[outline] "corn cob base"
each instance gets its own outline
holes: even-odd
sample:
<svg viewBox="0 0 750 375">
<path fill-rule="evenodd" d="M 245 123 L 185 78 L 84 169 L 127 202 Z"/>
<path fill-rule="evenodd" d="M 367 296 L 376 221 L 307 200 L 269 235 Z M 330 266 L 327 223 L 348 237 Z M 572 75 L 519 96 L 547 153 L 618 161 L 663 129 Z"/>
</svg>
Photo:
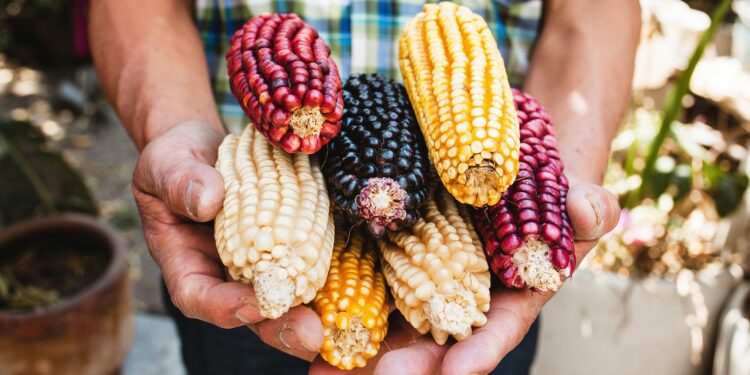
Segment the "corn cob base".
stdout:
<svg viewBox="0 0 750 375">
<path fill-rule="evenodd" d="M 294 306 L 311 301 L 324 282 L 329 266 L 334 237 L 334 226 L 322 174 L 307 155 L 299 154 L 292 155 L 272 146 L 253 126 L 247 126 L 240 136 L 228 135 L 219 148 L 217 166 L 224 179 L 225 197 L 223 207 L 215 220 L 215 238 L 220 257 L 232 278 L 253 285 L 261 315 L 267 318 L 277 318 Z"/>
<path fill-rule="evenodd" d="M 430 332 L 437 343 L 442 345 L 451 335 L 459 341 L 471 335 L 472 328 L 484 325 L 488 318 L 483 314 L 489 310 L 490 294 L 490 276 L 480 241 L 475 232 L 467 215 L 446 192 L 441 189 L 425 203 L 425 214 L 413 228 L 394 233 L 389 233 L 387 237 L 378 241 L 384 261 L 384 273 L 393 294 L 396 306 L 415 329 L 424 334 Z"/>
<path fill-rule="evenodd" d="M 330 269 L 325 285 L 317 293 L 313 306 L 320 317 L 324 328 L 324 341 L 320 353 L 322 358 L 332 365 L 345 370 L 349 370 L 355 367 L 364 367 L 369 359 L 376 355 L 387 331 L 389 307 L 386 298 L 385 281 L 379 268 L 375 245 L 367 239 L 360 229 L 354 229 L 351 238 L 347 238 L 348 231 L 342 229 L 336 231 L 336 237 Z"/>
</svg>

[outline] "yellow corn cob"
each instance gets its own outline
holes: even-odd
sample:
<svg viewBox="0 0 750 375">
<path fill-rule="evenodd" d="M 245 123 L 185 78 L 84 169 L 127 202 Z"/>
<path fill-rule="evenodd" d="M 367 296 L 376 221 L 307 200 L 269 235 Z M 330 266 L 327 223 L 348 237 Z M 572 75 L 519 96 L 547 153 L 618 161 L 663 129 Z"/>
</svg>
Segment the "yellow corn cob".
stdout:
<svg viewBox="0 0 750 375">
<path fill-rule="evenodd" d="M 490 300 L 490 274 L 481 243 L 464 208 L 459 208 L 451 196 L 441 189 L 425 203 L 425 214 L 412 228 L 395 233 L 388 233 L 388 237 L 377 241 L 383 257 L 384 274 L 393 294 L 396 306 L 413 327 L 423 334 L 430 331 L 435 341 L 442 346 L 450 335 L 460 341 L 472 334 L 472 326 L 478 327 L 484 325 L 487 319 L 484 313 L 488 311 Z"/>
<path fill-rule="evenodd" d="M 334 237 L 334 225 L 329 209 L 329 201 L 320 169 L 307 155 L 299 154 L 290 155 L 272 145 L 249 124 L 240 136 L 228 135 L 219 148 L 217 166 L 224 179 L 225 195 L 223 207 L 215 221 L 215 239 L 220 256 L 233 279 L 253 283 L 261 315 L 267 318 L 277 318 L 293 306 L 311 301 L 325 281 L 329 266 Z"/>
<path fill-rule="evenodd" d="M 372 240 L 368 240 L 360 229 L 354 229 L 349 239 L 345 230 L 337 230 L 330 269 L 325 285 L 318 292 L 313 304 L 315 310 L 321 318 L 324 329 L 324 340 L 320 353 L 322 358 L 331 364 L 345 370 L 349 370 L 355 367 L 364 367 L 368 359 L 375 356 L 387 331 L 387 322 L 389 310 L 384 279 L 378 263 L 376 248 Z"/>
<path fill-rule="evenodd" d="M 418 15 L 407 23 L 400 39 L 399 50 L 399 61 L 406 88 L 428 147 L 430 157 L 444 185 L 457 200 L 474 206 L 493 205 L 499 201 L 501 195 L 513 182 L 518 172 L 519 146 L 519 131 L 514 104 L 503 61 L 495 41 L 485 21 L 465 7 L 448 2 L 437 4 L 426 4 Z"/>
</svg>

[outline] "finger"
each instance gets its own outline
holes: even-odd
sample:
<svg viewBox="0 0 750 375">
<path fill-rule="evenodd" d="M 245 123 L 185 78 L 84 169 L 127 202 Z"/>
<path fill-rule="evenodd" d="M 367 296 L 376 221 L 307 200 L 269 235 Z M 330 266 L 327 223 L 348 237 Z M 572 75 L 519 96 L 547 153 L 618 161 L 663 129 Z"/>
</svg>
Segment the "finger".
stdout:
<svg viewBox="0 0 750 375">
<path fill-rule="evenodd" d="M 171 282 L 165 278 L 172 301 L 186 317 L 202 320 L 222 328 L 235 328 L 243 325 L 255 323 L 264 319 L 260 314 L 253 290 L 250 286 L 237 282 L 229 282 L 210 276 L 198 274 L 188 274 L 177 283 Z"/>
<path fill-rule="evenodd" d="M 495 291 L 492 300 L 490 310 L 487 314 L 488 321 L 483 327 L 476 329 L 471 336 L 453 345 L 446 353 L 442 366 L 442 374 L 485 374 L 493 370 L 508 353 L 518 345 L 526 334 L 541 308 L 549 296 L 536 293 L 529 290 L 506 290 Z"/>
<path fill-rule="evenodd" d="M 265 343 L 278 349 L 288 354 L 310 361 L 314 359 L 323 343 L 323 328 L 319 317 L 310 308 L 303 306 L 297 306 L 289 311 L 281 317 L 274 320 L 265 320 L 249 326 Z"/>
<path fill-rule="evenodd" d="M 380 353 L 376 357 L 369 360 L 367 366 L 363 368 L 356 368 L 350 371 L 341 370 L 327 363 L 319 355 L 312 364 L 309 373 L 313 375 L 333 375 L 337 374 L 358 375 L 362 374 L 411 375 L 429 375 L 439 373 L 440 364 L 444 354 L 448 349 L 448 345 L 439 346 L 429 336 L 421 336 L 401 344 L 407 346 L 396 345 L 394 341 L 401 341 L 401 337 L 388 340 L 388 346 L 381 345 Z"/>
<path fill-rule="evenodd" d="M 345 374 L 351 375 L 366 374 L 391 374 L 395 375 L 406 374 L 410 375 L 431 374 L 437 373 L 444 354 L 449 345 L 438 346 L 429 335 L 420 335 L 408 322 L 406 322 L 398 311 L 390 315 L 389 324 L 389 331 L 385 339 L 381 344 L 379 352 L 374 358 L 369 359 L 366 367 L 347 371 L 336 368 L 327 363 L 319 355 L 311 365 L 309 374 L 322 375 Z"/>
<path fill-rule="evenodd" d="M 216 249 L 212 237 L 210 227 L 202 224 L 179 221 L 164 204 L 156 198 L 137 192 L 136 198 L 143 220 L 144 231 L 147 243 L 153 257 L 161 270 L 172 300 L 185 316 L 205 321 L 224 328 L 231 328 L 256 322 L 262 319 L 258 312 L 257 304 L 252 287 L 238 282 L 225 282 L 222 268 L 217 261 Z"/>
<path fill-rule="evenodd" d="M 204 251 L 176 244 L 173 251 L 161 251 L 159 263 L 166 284 L 173 302 L 185 316 L 205 321 L 223 328 L 232 328 L 262 320 L 253 288 L 246 284 L 238 282 L 226 282 L 223 278 L 221 267 Z"/>
<path fill-rule="evenodd" d="M 612 193 L 600 186 L 590 183 L 580 182 L 572 185 L 567 197 L 567 209 L 574 229 L 576 240 L 596 240 L 614 228 L 619 218 L 619 204 L 616 197 Z"/>
<path fill-rule="evenodd" d="M 224 195 L 223 178 L 213 166 L 216 159 L 217 148 L 222 139 L 222 135 L 216 129 L 203 125 L 192 123 L 187 123 L 171 129 L 149 144 L 143 151 L 137 163 L 133 179 L 134 187 L 141 191 L 160 198 L 173 213 L 195 221 L 205 222 L 213 219 L 221 207 Z"/>
<path fill-rule="evenodd" d="M 403 348 L 385 353 L 382 358 L 378 361 L 374 374 L 378 375 L 401 374 L 427 375 L 439 373 L 440 364 L 445 353 L 449 345 L 437 345 L 429 336 L 421 336 L 407 346 Z"/>
</svg>

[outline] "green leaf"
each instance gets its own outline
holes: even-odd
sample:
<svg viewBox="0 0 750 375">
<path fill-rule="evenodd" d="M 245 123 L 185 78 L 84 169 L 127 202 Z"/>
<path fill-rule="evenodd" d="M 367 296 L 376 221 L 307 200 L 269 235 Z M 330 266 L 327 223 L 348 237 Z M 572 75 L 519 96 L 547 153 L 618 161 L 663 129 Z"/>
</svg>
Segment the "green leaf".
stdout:
<svg viewBox="0 0 750 375">
<path fill-rule="evenodd" d="M 672 185 L 675 186 L 677 191 L 674 197 L 675 205 L 680 201 L 686 197 L 692 188 L 693 182 L 693 172 L 691 166 L 687 164 L 681 164 L 676 166 L 672 175 L 671 182 Z"/>
<path fill-rule="evenodd" d="M 732 173 L 722 169 L 719 165 L 706 163 L 703 166 L 702 173 L 706 186 L 706 191 L 713 200 L 718 214 L 722 217 L 729 215 L 740 205 L 744 194 L 748 186 L 748 176 L 741 172 L 736 172 Z"/>
<path fill-rule="evenodd" d="M 665 140 L 670 133 L 671 126 L 677 119 L 683 108 L 682 100 L 689 89 L 690 80 L 696 67 L 709 43 L 713 38 L 715 32 L 730 9 L 733 0 L 723 0 L 715 7 L 711 17 L 711 22 L 709 28 L 702 34 L 699 42 L 690 58 L 687 66 L 668 93 L 662 112 L 661 124 L 655 137 L 650 145 L 646 159 L 644 168 L 641 173 L 643 181 L 637 195 L 638 200 L 642 199 L 650 189 L 651 180 L 655 171 L 655 164 Z"/>
<path fill-rule="evenodd" d="M 655 172 L 651 180 L 649 181 L 650 185 L 650 190 L 646 193 L 648 197 L 656 198 L 660 197 L 665 192 L 669 186 L 671 181 L 676 162 L 672 157 L 666 156 L 662 156 L 656 161 Z"/>
</svg>

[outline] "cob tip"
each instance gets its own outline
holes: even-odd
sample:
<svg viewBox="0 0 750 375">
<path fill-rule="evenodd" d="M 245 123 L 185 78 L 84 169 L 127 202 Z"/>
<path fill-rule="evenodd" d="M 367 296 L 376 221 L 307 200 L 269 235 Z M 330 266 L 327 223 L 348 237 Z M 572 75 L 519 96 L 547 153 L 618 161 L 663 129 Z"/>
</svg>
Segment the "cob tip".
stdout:
<svg viewBox="0 0 750 375">
<path fill-rule="evenodd" d="M 478 166 L 469 167 L 466 172 L 466 182 L 465 186 L 467 190 L 473 192 L 479 202 L 487 202 L 491 205 L 498 201 L 502 192 L 499 186 L 506 186 L 510 184 L 505 181 L 501 181 L 495 166 L 486 162 Z"/>
<path fill-rule="evenodd" d="M 331 358 L 326 358 L 329 362 L 347 370 L 351 370 L 355 367 L 363 367 L 366 363 L 365 355 L 367 358 L 375 356 L 378 350 L 371 342 L 371 335 L 359 316 L 354 316 L 351 321 L 347 322 L 337 317 L 335 327 L 326 330 L 325 335 L 332 338 L 333 347 L 326 353 Z M 354 355 L 348 354 L 341 355 L 341 353 L 359 353 Z"/>
<path fill-rule="evenodd" d="M 511 260 L 517 269 L 516 275 L 527 285 L 533 289 L 545 292 L 550 291 L 557 291 L 561 286 L 565 278 L 571 277 L 568 267 L 557 271 L 550 259 L 550 247 L 545 243 L 535 238 L 531 238 L 517 249 Z"/>
<path fill-rule="evenodd" d="M 292 129 L 293 133 L 301 138 L 304 138 L 311 135 L 317 135 L 321 132 L 325 119 L 319 108 L 312 108 L 307 106 L 303 106 L 293 112 L 289 121 L 289 124 Z"/>
<path fill-rule="evenodd" d="M 406 216 L 406 211 L 404 205 L 407 193 L 397 182 L 389 178 L 370 178 L 365 186 L 357 197 L 357 201 L 360 215 L 368 224 L 368 229 L 374 236 L 379 237 L 383 234 L 386 228 L 392 223 L 398 220 L 403 220 Z"/>
<path fill-rule="evenodd" d="M 447 339 L 449 335 L 453 335 L 458 341 L 468 337 L 472 334 L 472 326 L 483 326 L 487 320 L 486 316 L 480 312 L 474 297 L 469 291 L 463 290 L 447 295 L 439 293 L 435 293 L 429 301 L 423 307 L 428 320 L 432 326 L 432 334 L 438 344 L 442 345 Z"/>
<path fill-rule="evenodd" d="M 286 271 L 280 267 L 271 264 L 266 270 L 254 273 L 252 282 L 261 315 L 272 320 L 278 318 L 290 309 L 294 298 L 295 288 L 293 284 L 286 276 Z"/>
</svg>

